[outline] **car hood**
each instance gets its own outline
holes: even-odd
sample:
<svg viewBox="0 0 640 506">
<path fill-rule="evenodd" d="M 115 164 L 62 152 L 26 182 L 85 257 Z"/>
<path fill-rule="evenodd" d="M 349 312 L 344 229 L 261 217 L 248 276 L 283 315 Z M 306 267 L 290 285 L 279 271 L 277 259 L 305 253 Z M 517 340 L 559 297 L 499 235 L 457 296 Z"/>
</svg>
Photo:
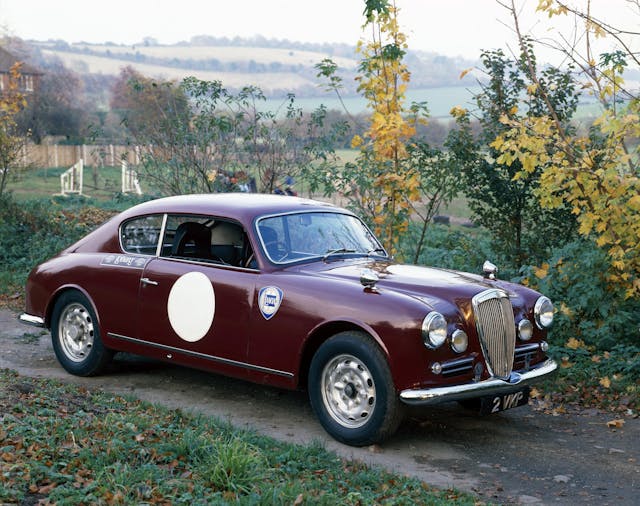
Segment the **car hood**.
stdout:
<svg viewBox="0 0 640 506">
<path fill-rule="evenodd" d="M 508 283 L 489 280 L 481 276 L 443 269 L 401 264 L 385 261 L 368 260 L 362 261 L 340 261 L 325 263 L 318 263 L 307 266 L 304 270 L 309 269 L 314 271 L 314 275 L 320 275 L 347 280 L 360 284 L 360 278 L 364 269 L 369 269 L 375 272 L 379 278 L 376 286 L 380 291 L 389 290 L 400 292 L 418 299 L 433 307 L 438 307 L 443 302 L 458 305 L 467 305 L 473 296 L 488 289 L 497 288 L 505 290 L 513 296 Z"/>
</svg>

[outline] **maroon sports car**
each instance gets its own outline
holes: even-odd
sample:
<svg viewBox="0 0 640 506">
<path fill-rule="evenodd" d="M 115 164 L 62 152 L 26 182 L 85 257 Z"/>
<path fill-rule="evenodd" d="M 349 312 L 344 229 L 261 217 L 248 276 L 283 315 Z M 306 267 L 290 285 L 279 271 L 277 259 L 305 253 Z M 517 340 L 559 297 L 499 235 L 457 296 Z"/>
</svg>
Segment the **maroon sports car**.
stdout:
<svg viewBox="0 0 640 506">
<path fill-rule="evenodd" d="M 529 385 L 555 371 L 556 363 L 547 357 L 546 335 L 555 311 L 549 299 L 528 288 L 495 279 L 495 268 L 487 262 L 484 276 L 395 263 L 362 221 L 350 212 L 328 204 L 292 197 L 268 195 L 225 194 L 172 197 L 147 202 L 125 211 L 31 272 L 27 285 L 26 312 L 19 317 L 25 322 L 50 328 L 56 357 L 67 371 L 78 376 L 99 374 L 116 351 L 124 351 L 285 388 L 307 388 L 312 406 L 323 427 L 335 438 L 352 446 L 379 442 L 396 430 L 405 405 L 429 405 L 447 401 L 475 402 L 483 413 L 499 411 L 527 403 Z"/>
</svg>

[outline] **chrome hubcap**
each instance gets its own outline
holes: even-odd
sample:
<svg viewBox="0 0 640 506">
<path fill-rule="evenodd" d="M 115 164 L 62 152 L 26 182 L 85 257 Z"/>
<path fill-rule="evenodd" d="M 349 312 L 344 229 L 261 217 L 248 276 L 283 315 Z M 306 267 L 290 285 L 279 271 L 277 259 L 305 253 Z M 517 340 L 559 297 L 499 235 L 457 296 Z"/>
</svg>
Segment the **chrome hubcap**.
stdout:
<svg viewBox="0 0 640 506">
<path fill-rule="evenodd" d="M 94 326 L 91 316 L 85 307 L 78 303 L 72 303 L 65 307 L 61 314 L 58 327 L 58 332 L 60 344 L 66 357 L 75 362 L 80 362 L 86 359 L 91 350 L 94 340 Z"/>
<path fill-rule="evenodd" d="M 336 357 L 326 364 L 322 374 L 322 392 L 324 405 L 332 418 L 341 425 L 348 428 L 357 428 L 367 423 L 374 410 L 376 401 L 376 390 L 372 375 L 365 365 L 358 359 L 352 355 L 344 354 Z"/>
</svg>

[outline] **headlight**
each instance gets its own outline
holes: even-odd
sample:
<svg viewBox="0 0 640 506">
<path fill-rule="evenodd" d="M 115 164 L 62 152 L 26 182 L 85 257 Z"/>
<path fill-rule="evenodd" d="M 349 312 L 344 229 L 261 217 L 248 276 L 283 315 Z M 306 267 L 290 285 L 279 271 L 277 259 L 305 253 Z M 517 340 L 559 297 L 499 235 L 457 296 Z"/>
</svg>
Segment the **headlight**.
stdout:
<svg viewBox="0 0 640 506">
<path fill-rule="evenodd" d="M 432 349 L 438 348 L 445 342 L 447 335 L 447 323 L 443 315 L 437 312 L 430 312 L 424 319 L 422 325 L 422 334 L 425 346 Z"/>
<path fill-rule="evenodd" d="M 544 329 L 550 327 L 553 321 L 554 315 L 554 307 L 551 301 L 545 296 L 541 296 L 536 302 L 534 309 L 535 320 L 537 325 L 540 329 Z"/>
<path fill-rule="evenodd" d="M 528 319 L 524 319 L 519 322 L 518 327 L 518 334 L 520 339 L 524 341 L 530 340 L 533 334 L 533 325 Z"/>
<path fill-rule="evenodd" d="M 462 330 L 458 329 L 454 331 L 451 337 L 451 348 L 457 353 L 462 353 L 467 350 L 468 342 L 468 335 Z"/>
</svg>

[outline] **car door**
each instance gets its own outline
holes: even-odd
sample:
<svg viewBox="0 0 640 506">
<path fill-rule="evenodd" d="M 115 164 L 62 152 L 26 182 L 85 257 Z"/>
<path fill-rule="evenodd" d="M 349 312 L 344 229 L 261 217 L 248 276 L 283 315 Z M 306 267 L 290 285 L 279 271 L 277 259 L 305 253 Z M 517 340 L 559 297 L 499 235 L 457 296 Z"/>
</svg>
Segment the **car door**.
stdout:
<svg viewBox="0 0 640 506">
<path fill-rule="evenodd" d="M 247 348 L 250 318 L 258 270 L 243 267 L 249 254 L 245 245 L 246 235 L 239 224 L 206 216 L 168 215 L 161 255 L 148 262 L 142 276 L 139 303 L 137 336 L 154 348 L 162 350 L 163 358 L 187 365 L 213 370 L 240 377 L 247 376 Z M 213 244 L 215 234 L 225 227 L 235 231 L 225 244 Z"/>
<path fill-rule="evenodd" d="M 81 284 L 86 290 L 98 310 L 102 330 L 106 340 L 122 338 L 126 339 L 136 336 L 136 315 L 140 282 L 145 266 L 156 254 L 161 231 L 163 218 L 162 213 L 132 218 L 124 222 L 119 229 L 121 253 L 108 253 L 96 255 L 99 268 L 87 271 Z"/>
</svg>

